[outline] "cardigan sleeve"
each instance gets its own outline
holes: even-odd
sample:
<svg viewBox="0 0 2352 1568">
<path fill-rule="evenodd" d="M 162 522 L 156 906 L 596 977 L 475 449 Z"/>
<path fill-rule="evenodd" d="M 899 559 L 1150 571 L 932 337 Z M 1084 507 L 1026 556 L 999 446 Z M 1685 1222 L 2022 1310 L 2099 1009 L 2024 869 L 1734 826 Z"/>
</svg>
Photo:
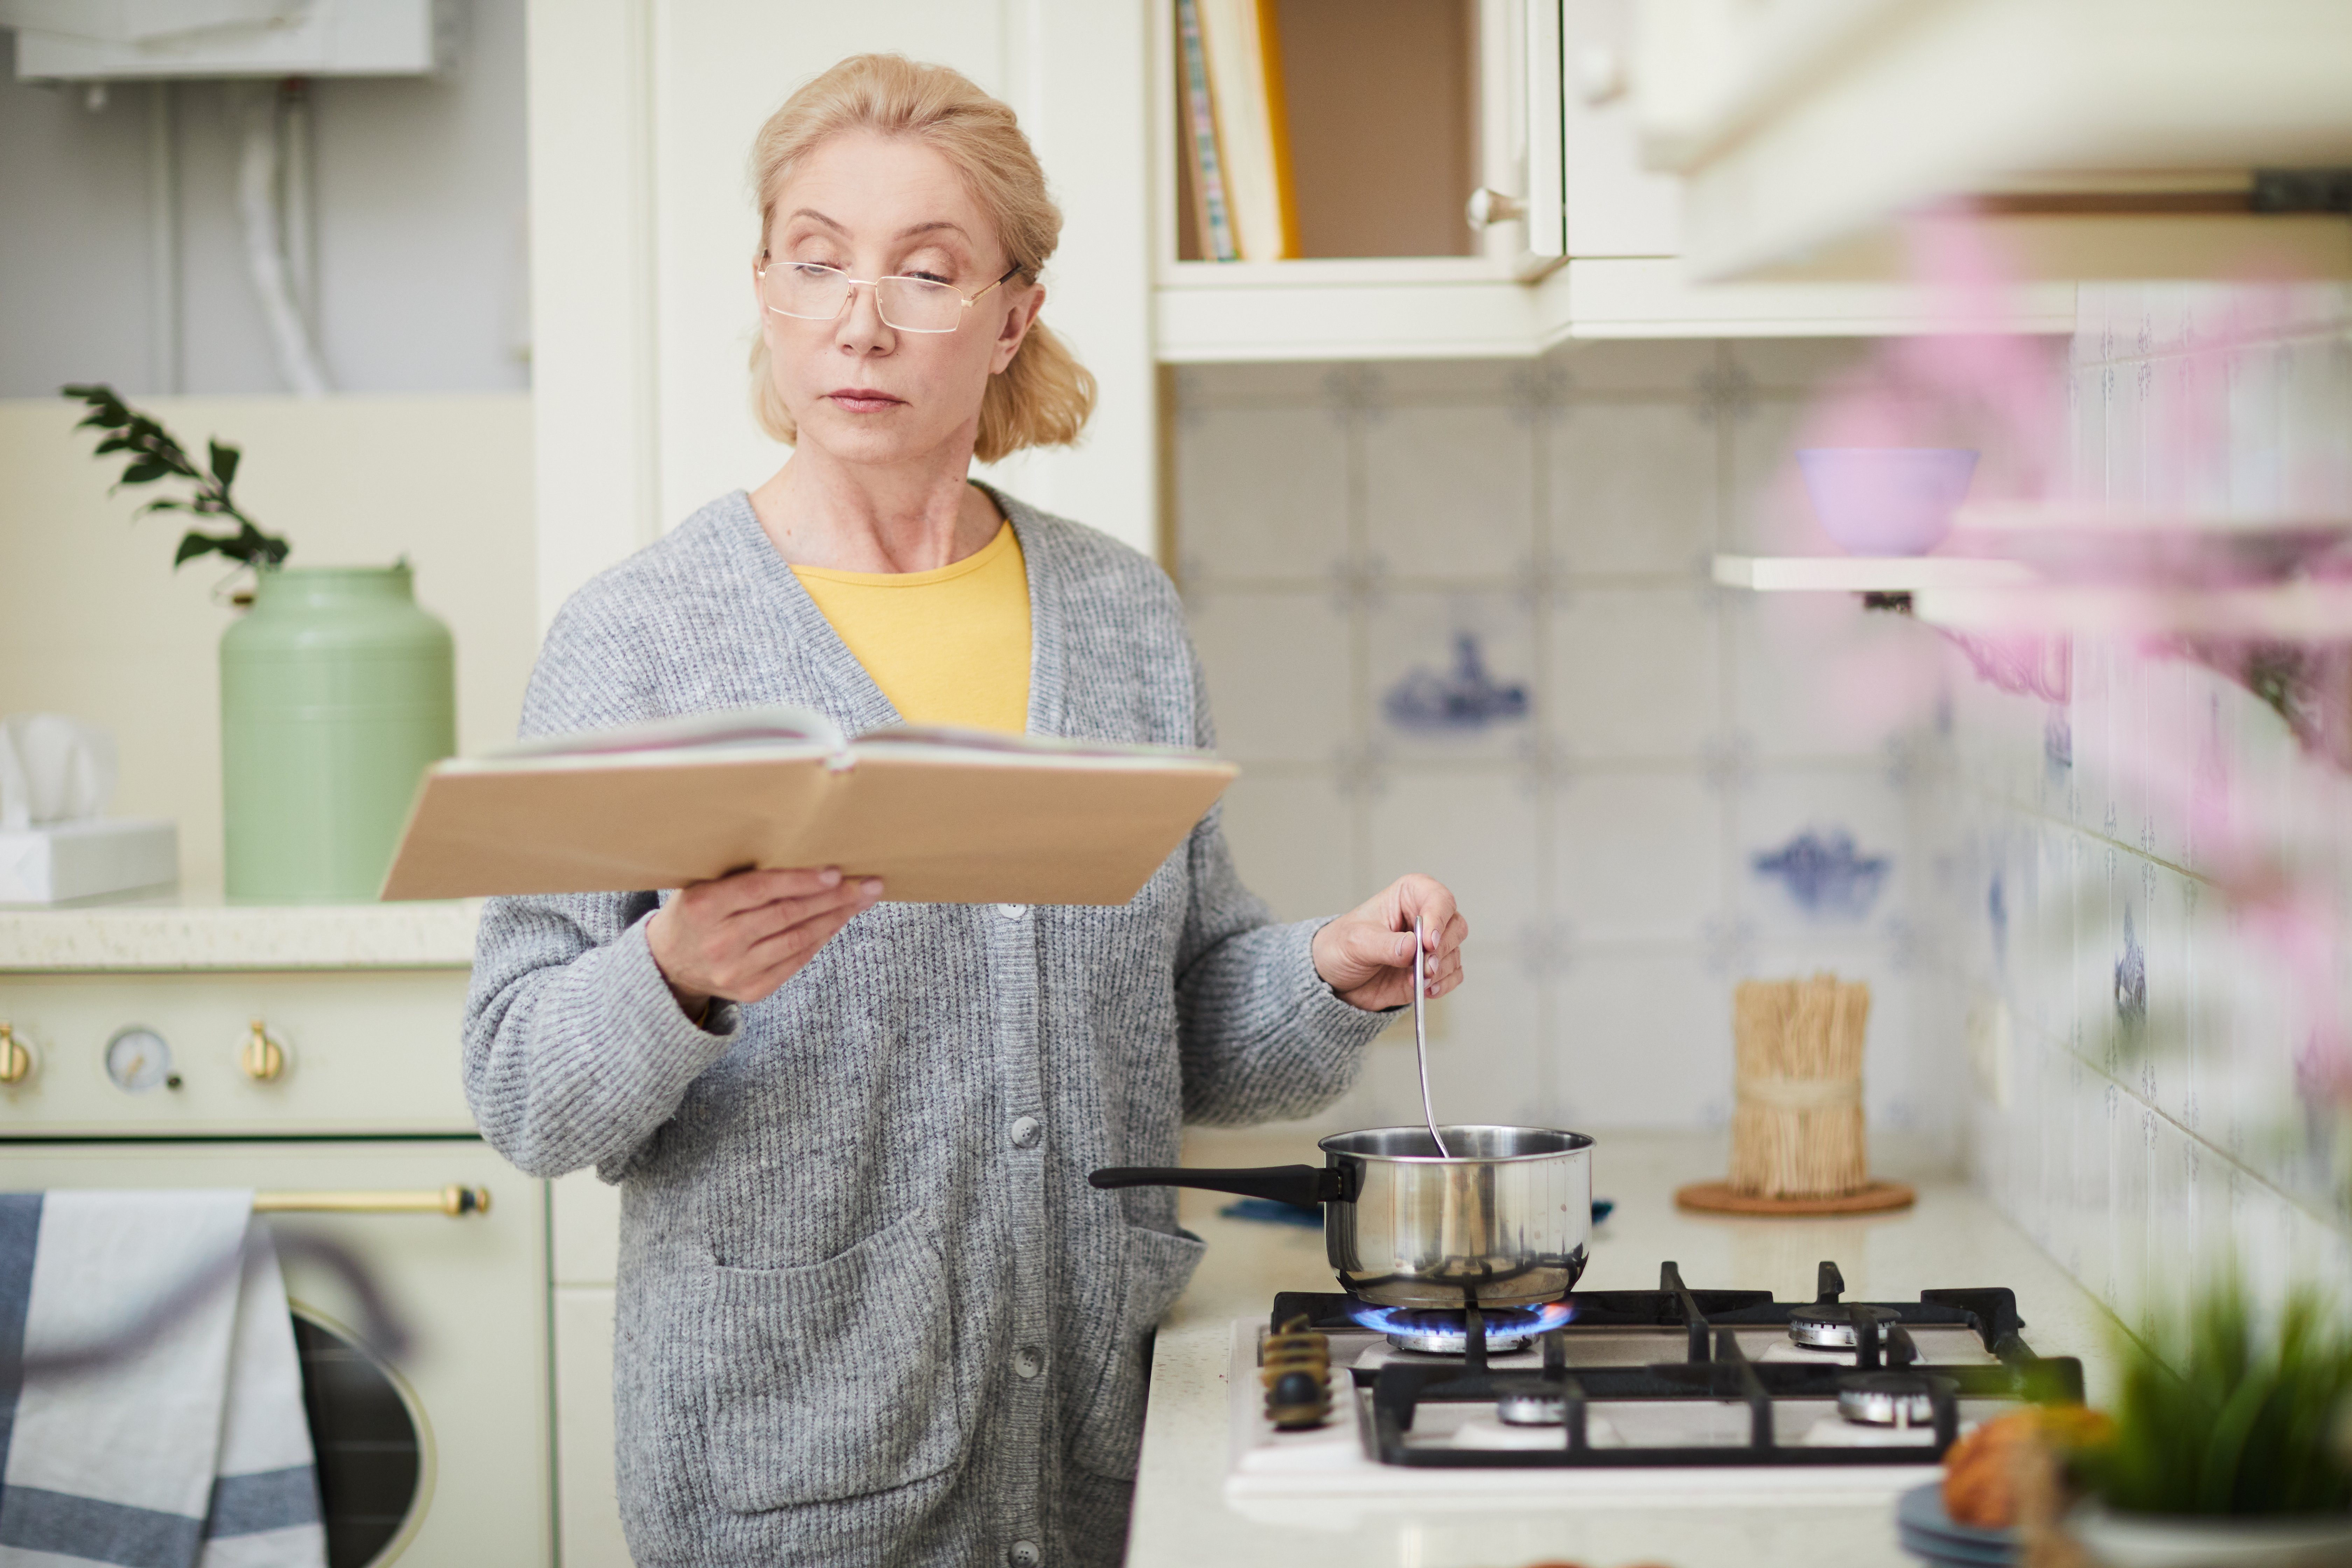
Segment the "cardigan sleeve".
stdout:
<svg viewBox="0 0 2352 1568">
<path fill-rule="evenodd" d="M 1331 1103 L 1351 1086 L 1360 1070 L 1362 1049 L 1390 1021 L 1390 1013 L 1361 1011 L 1339 997 L 1314 968 L 1312 939 L 1328 917 L 1276 924 L 1265 903 L 1242 885 L 1223 835 L 1221 805 L 1195 826 L 1186 847 L 1191 899 L 1178 950 L 1176 983 L 1184 1118 L 1189 1121 L 1234 1124 L 1305 1117 Z M 1196 745 L 1212 750 L 1215 741 L 1197 656 L 1192 655 Z"/>
<path fill-rule="evenodd" d="M 727 1051 L 740 1023 L 740 1008 L 716 1002 L 699 1026 L 678 1007 L 649 951 L 645 925 L 659 903 L 656 893 L 646 892 L 501 898 L 488 900 L 479 930 L 464 1027 L 463 1078 L 469 1104 L 484 1138 L 528 1175 L 548 1177 L 594 1165 L 607 1180 L 618 1181 L 674 1115 L 694 1079 Z M 520 729 L 524 736 L 616 724 L 650 715 L 650 704 L 625 678 L 627 636 L 573 601 L 552 626 L 527 693 Z"/>
</svg>

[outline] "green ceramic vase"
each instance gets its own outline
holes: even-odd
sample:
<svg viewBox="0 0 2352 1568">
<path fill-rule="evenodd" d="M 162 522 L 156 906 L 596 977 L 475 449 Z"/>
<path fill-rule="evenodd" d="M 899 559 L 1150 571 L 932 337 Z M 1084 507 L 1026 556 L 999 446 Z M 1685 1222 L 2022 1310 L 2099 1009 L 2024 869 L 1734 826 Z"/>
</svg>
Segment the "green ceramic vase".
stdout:
<svg viewBox="0 0 2352 1568">
<path fill-rule="evenodd" d="M 338 903 L 376 900 L 424 769 L 455 752 L 453 641 L 446 626 L 414 602 L 412 570 L 405 562 L 383 568 L 278 568 L 260 573 L 252 610 L 225 633 L 220 648 L 226 895 L 238 902 Z"/>
</svg>

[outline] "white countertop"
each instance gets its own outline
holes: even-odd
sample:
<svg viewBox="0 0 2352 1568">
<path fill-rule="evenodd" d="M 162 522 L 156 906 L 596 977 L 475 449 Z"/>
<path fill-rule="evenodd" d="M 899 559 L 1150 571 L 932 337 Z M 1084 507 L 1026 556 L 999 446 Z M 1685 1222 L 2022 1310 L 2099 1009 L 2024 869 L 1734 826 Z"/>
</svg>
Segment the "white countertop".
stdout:
<svg viewBox="0 0 2352 1568">
<path fill-rule="evenodd" d="M 215 899 L 171 895 L 160 899 L 49 908 L 0 907 L 0 973 L 254 970 L 469 968 L 481 900 L 307 906 L 231 905 Z"/>
<path fill-rule="evenodd" d="M 1568 1558 L 1598 1568 L 1640 1563 L 1838 1568 L 1903 1563 L 1890 1509 L 1792 1503 L 1759 1507 L 1709 1503 L 1592 1505 L 1548 1509 L 1491 1503 L 1449 1509 L 1404 1503 L 1322 1527 L 1292 1527 L 1243 1517 L 1222 1496 L 1229 1458 L 1228 1357 L 1233 1320 L 1265 1315 L 1277 1289 L 1335 1290 L 1318 1229 L 1221 1219 L 1223 1194 L 1184 1192 L 1181 1223 L 1210 1244 L 1200 1269 L 1159 1331 L 1128 1564 L 1132 1568 L 1513 1568 Z M 1603 1134 L 1594 1151 L 1594 1196 L 1616 1199 L 1617 1210 L 1596 1232 L 1582 1289 L 1656 1289 L 1660 1262 L 1673 1259 L 1694 1288 L 1769 1289 L 1781 1300 L 1811 1300 L 1820 1260 L 1838 1262 L 1851 1300 L 1916 1300 L 1921 1289 L 2004 1285 L 2015 1290 L 2027 1342 L 2040 1353 L 2081 1355 L 2095 1404 L 2106 1394 L 2105 1310 L 1960 1180 L 1922 1181 L 1916 1208 L 1893 1215 L 1805 1219 L 1731 1218 L 1680 1213 L 1671 1202 L 1676 1185 L 1721 1176 L 1727 1149 L 1718 1134 Z M 1188 1134 L 1185 1163 L 1200 1166 L 1320 1162 L 1310 1135 L 1199 1130 Z"/>
</svg>

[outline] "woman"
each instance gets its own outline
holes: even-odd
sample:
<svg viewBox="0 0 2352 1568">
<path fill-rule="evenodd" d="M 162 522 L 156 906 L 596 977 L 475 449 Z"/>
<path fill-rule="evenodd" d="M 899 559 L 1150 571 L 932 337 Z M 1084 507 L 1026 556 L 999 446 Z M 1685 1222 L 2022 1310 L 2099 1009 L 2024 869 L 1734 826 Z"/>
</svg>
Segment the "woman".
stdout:
<svg viewBox="0 0 2352 1568">
<path fill-rule="evenodd" d="M 484 1135 L 526 1173 L 548 1176 L 590 1165 L 624 1190 L 616 1383 L 622 1512 L 639 1563 L 1095 1563 L 1119 1556 L 1139 1446 L 1147 1338 L 1198 1259 L 1167 1190 L 1097 1193 L 1085 1179 L 1098 1165 L 1175 1163 L 1180 1119 L 1231 1123 L 1307 1114 L 1343 1092 L 1384 1011 L 1408 1002 L 1417 921 L 1444 992 L 1458 983 L 1464 924 L 1444 888 L 1412 876 L 1341 918 L 1282 927 L 1236 882 L 1214 812 L 1124 908 L 880 904 L 881 886 L 826 868 L 747 871 L 674 893 L 496 900 L 485 914 L 467 1026 L 466 1082 Z M 1092 382 L 1038 319 L 1060 219 L 1012 112 L 950 70 L 860 56 L 801 89 L 760 132 L 752 158 L 761 220 L 753 397 L 764 426 L 796 451 L 766 484 L 720 499 L 571 599 L 551 630 L 525 703 L 525 733 L 591 729 L 683 711 L 788 701 L 823 710 L 852 732 L 905 719 L 1196 747 L 1212 743 L 1205 699 L 1171 586 L 1149 561 L 1101 535 L 967 481 L 970 461 L 1078 435 Z"/>
</svg>

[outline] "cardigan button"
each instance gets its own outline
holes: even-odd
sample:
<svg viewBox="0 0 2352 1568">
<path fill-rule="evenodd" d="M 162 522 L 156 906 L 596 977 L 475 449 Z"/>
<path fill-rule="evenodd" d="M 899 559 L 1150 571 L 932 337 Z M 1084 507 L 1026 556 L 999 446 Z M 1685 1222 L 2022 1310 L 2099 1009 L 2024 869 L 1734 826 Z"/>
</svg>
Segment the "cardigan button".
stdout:
<svg viewBox="0 0 2352 1568">
<path fill-rule="evenodd" d="M 1008 1130 L 1011 1141 L 1017 1148 L 1027 1149 L 1037 1143 L 1042 1131 L 1042 1124 L 1038 1119 L 1026 1115 L 1014 1119 Z"/>
<path fill-rule="evenodd" d="M 1007 1553 L 1008 1560 L 1013 1568 L 1037 1568 L 1043 1560 L 1042 1551 L 1035 1542 L 1024 1540 L 1013 1542 Z"/>
<path fill-rule="evenodd" d="M 1024 1380 L 1034 1379 L 1042 1372 L 1044 1364 L 1043 1359 L 1037 1350 L 1032 1347 L 1024 1346 L 1015 1351 L 1012 1363 L 1013 1369 L 1019 1377 Z"/>
<path fill-rule="evenodd" d="M 1001 917 L 1008 921 L 1017 921 L 1023 919 L 1028 911 L 1027 906 L 1017 903 L 1000 903 L 995 906 L 996 911 Z"/>
</svg>

